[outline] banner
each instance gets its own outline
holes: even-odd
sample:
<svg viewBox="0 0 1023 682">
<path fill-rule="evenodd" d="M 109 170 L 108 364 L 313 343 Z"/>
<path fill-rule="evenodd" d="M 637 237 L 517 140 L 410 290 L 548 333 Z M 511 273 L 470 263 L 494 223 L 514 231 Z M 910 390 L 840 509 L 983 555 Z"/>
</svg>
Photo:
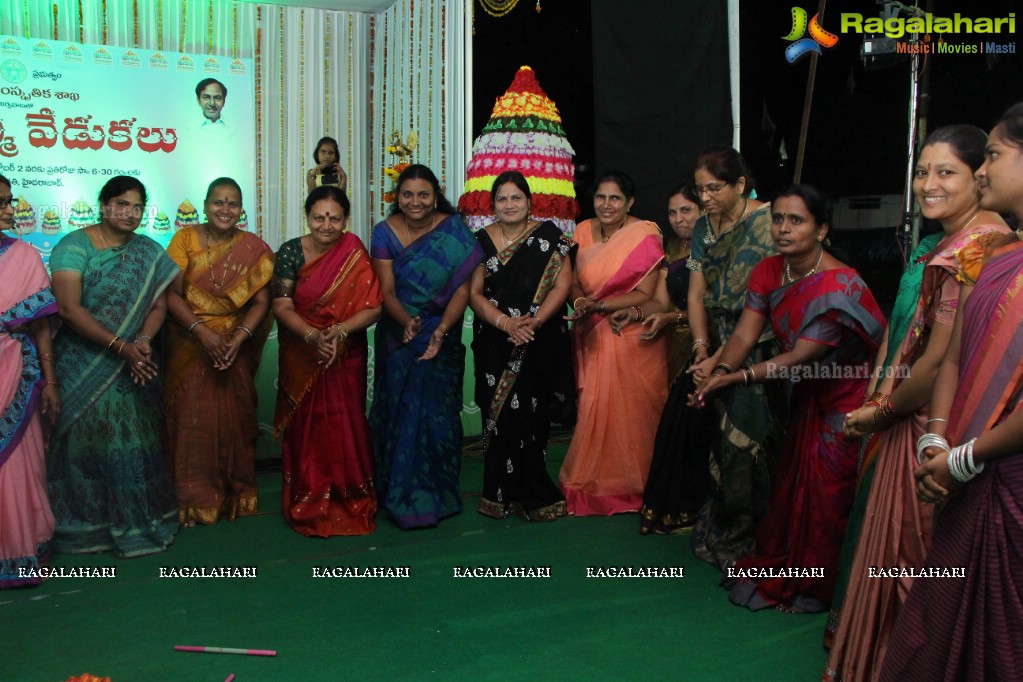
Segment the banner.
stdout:
<svg viewBox="0 0 1023 682">
<path fill-rule="evenodd" d="M 234 178 L 242 188 L 244 206 L 255 208 L 255 101 L 251 60 L 31 39 L 0 35 L 0 173 L 11 180 L 16 204 L 15 229 L 23 239 L 37 247 L 45 261 L 62 234 L 99 221 L 98 193 L 105 182 L 115 175 L 137 176 L 148 189 L 148 206 L 139 230 L 166 246 L 177 228 L 203 222 L 203 202 L 209 182 L 222 175 Z M 246 228 L 251 210 L 243 213 L 241 228 Z"/>
</svg>

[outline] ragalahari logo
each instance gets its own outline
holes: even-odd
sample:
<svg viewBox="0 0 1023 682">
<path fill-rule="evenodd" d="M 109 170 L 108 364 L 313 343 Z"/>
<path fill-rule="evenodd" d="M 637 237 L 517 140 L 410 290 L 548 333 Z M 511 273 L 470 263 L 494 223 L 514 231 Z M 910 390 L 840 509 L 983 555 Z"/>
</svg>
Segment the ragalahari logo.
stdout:
<svg viewBox="0 0 1023 682">
<path fill-rule="evenodd" d="M 800 7 L 792 7 L 792 30 L 783 39 L 792 42 L 785 50 L 785 55 L 790 65 L 812 52 L 822 54 L 821 47 L 830 48 L 837 44 L 838 36 L 823 29 L 818 20 L 818 14 L 814 15 L 808 22 L 806 10 Z M 810 37 L 804 37 L 808 30 Z"/>
</svg>

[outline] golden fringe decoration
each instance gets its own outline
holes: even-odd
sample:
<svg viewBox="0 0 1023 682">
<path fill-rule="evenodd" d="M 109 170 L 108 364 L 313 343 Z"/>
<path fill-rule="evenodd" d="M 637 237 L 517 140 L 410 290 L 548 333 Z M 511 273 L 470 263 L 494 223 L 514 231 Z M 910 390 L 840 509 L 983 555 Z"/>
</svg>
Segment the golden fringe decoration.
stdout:
<svg viewBox="0 0 1023 682">
<path fill-rule="evenodd" d="M 106 0 L 102 0 L 102 23 L 103 27 L 102 38 L 102 44 L 107 46 L 108 42 L 108 23 L 107 4 Z"/>
<path fill-rule="evenodd" d="M 447 67 L 446 62 L 442 61 L 441 70 L 441 122 L 440 126 L 441 136 L 441 170 L 440 183 L 442 190 L 446 187 L 446 166 L 447 162 L 446 149 L 446 106 L 447 102 L 446 93 L 446 79 Z M 442 0 L 441 11 L 441 54 L 446 56 L 446 29 L 446 3 Z"/>
<path fill-rule="evenodd" d="M 431 2 L 430 9 L 430 17 L 429 21 L 430 29 L 428 48 L 429 54 L 429 60 L 427 76 L 428 81 L 427 110 L 428 117 L 427 126 L 427 149 L 423 150 L 426 159 L 432 158 L 433 145 L 434 101 L 433 95 L 435 88 L 433 87 L 434 79 L 434 60 L 435 38 L 434 6 Z"/>
<path fill-rule="evenodd" d="M 347 69 L 348 77 L 348 132 L 347 167 L 349 175 L 348 182 L 349 187 L 348 192 L 351 193 L 351 175 L 353 167 L 353 162 L 352 149 L 354 145 L 353 122 L 355 118 L 352 108 L 354 99 L 352 68 Z M 348 63 L 353 64 L 354 53 L 353 16 L 350 11 L 348 14 Z"/>
<path fill-rule="evenodd" d="M 58 4 L 54 3 L 52 8 L 53 12 L 53 40 L 55 41 L 59 40 Z"/>
<path fill-rule="evenodd" d="M 238 12 L 237 3 L 232 6 L 233 15 L 232 32 L 232 58 L 237 59 L 237 44 L 238 22 Z"/>
<path fill-rule="evenodd" d="M 163 51 L 163 17 L 162 0 L 157 0 L 157 47 L 158 51 Z"/>
<path fill-rule="evenodd" d="M 280 74 L 279 91 L 280 95 L 279 110 L 279 118 L 281 141 L 287 140 L 285 125 L 286 121 L 284 112 L 285 106 L 285 70 L 284 47 L 284 22 L 285 8 L 280 6 L 278 15 L 279 23 L 279 62 Z M 281 218 L 281 244 L 286 240 L 286 226 L 287 222 L 286 201 L 286 190 L 287 184 L 286 179 L 285 154 L 280 154 L 280 169 L 279 184 L 281 192 L 280 214 Z"/>
<path fill-rule="evenodd" d="M 262 151 L 263 134 L 262 123 L 263 119 L 262 110 L 262 32 L 261 21 L 262 7 L 257 5 L 256 52 L 255 68 L 256 72 L 256 141 L 257 163 L 257 232 L 260 238 L 264 236 L 263 221 L 264 197 Z"/>
<path fill-rule="evenodd" d="M 24 22 L 24 36 L 27 40 L 31 38 L 29 27 L 30 23 L 29 8 L 29 4 L 28 0 L 23 0 Z"/>
<path fill-rule="evenodd" d="M 330 83 L 331 77 L 330 63 L 332 35 L 331 34 L 331 16 L 328 11 L 325 15 L 325 41 L 324 64 L 324 91 L 325 118 L 324 135 L 331 135 L 330 106 Z"/>
<path fill-rule="evenodd" d="M 300 170 L 304 171 L 304 164 L 306 163 L 306 146 L 305 103 L 306 90 L 305 85 L 305 11 L 303 8 L 300 12 L 300 69 L 299 73 L 300 95 L 300 110 L 299 114 L 300 124 L 300 157 L 301 161 Z M 301 175 L 303 183 L 305 182 L 304 172 Z M 303 233 L 306 231 L 304 225 Z M 337 158 L 337 163 L 341 160 Z"/>
<path fill-rule="evenodd" d="M 375 64 L 376 22 L 375 16 L 371 15 L 369 19 L 369 52 L 370 56 L 369 71 L 369 114 L 368 119 L 372 122 L 375 108 L 375 78 L 374 74 Z M 370 182 L 370 203 L 369 201 L 370 212 L 375 204 L 375 183 Z M 372 216 L 370 216 L 370 223 L 373 224 Z"/>
<path fill-rule="evenodd" d="M 384 17 L 384 22 L 382 42 L 383 47 L 382 52 L 382 58 L 383 64 L 382 68 L 381 89 L 381 106 L 380 119 L 381 123 L 380 142 L 380 168 L 386 167 L 386 143 L 387 137 L 386 133 L 387 127 L 387 90 L 385 85 L 388 81 L 387 76 L 388 59 L 387 58 L 389 34 L 390 11 Z M 383 190 L 381 193 L 381 207 L 385 209 L 386 204 L 383 198 Z"/>
<path fill-rule="evenodd" d="M 214 21 L 213 0 L 210 0 L 208 8 L 208 54 L 213 55 L 214 53 Z"/>
<path fill-rule="evenodd" d="M 181 39 L 178 47 L 178 51 L 185 52 L 187 29 L 187 0 L 182 0 Z"/>
<path fill-rule="evenodd" d="M 79 38 L 79 42 L 84 44 L 84 21 L 83 2 L 82 0 L 78 0 L 78 18 Z"/>
<path fill-rule="evenodd" d="M 506 15 L 515 8 L 520 0 L 480 0 L 480 4 L 489 15 L 493 17 L 499 18 Z M 539 7 L 539 0 L 536 6 Z"/>
<path fill-rule="evenodd" d="M 139 23 L 138 0 L 133 0 L 133 31 L 134 45 L 137 49 L 139 46 Z"/>
</svg>

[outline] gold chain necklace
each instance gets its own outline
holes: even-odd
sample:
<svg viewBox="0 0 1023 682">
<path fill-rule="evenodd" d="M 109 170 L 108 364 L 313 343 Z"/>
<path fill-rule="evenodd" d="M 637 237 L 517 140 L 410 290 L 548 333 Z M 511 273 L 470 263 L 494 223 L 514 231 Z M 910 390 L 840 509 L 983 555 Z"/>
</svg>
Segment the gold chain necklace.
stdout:
<svg viewBox="0 0 1023 682">
<path fill-rule="evenodd" d="M 602 243 L 605 243 L 621 229 L 624 225 L 628 218 L 628 213 L 625 218 L 620 225 L 608 234 L 605 234 L 605 232 L 603 224 L 600 224 L 600 229 L 601 239 Z"/>
<path fill-rule="evenodd" d="M 206 258 L 211 282 L 216 291 L 223 287 L 228 277 L 230 264 L 233 253 L 233 234 L 229 237 L 228 244 L 228 254 L 224 264 L 224 270 L 222 278 L 219 285 L 214 276 L 214 265 L 211 252 L 212 251 L 211 236 L 210 230 L 206 226 L 207 249 Z"/>
<path fill-rule="evenodd" d="M 710 217 L 708 214 L 708 228 L 707 232 L 704 236 L 704 243 L 707 245 L 715 244 L 721 237 L 735 229 L 742 220 L 746 217 L 747 213 L 749 198 L 744 196 L 743 209 L 739 216 L 727 230 L 722 231 L 721 226 L 725 217 L 723 213 L 719 218 L 718 228 L 716 234 Z"/>
<path fill-rule="evenodd" d="M 519 238 L 520 238 L 525 231 L 528 226 L 528 219 L 524 226 L 521 230 L 517 236 L 509 240 L 506 234 L 504 229 L 503 224 L 499 224 L 499 230 L 500 230 L 504 247 L 506 249 Z"/>
<path fill-rule="evenodd" d="M 109 242 L 105 237 L 102 226 L 102 222 L 96 226 L 102 242 L 106 248 L 117 250 L 118 248 L 123 249 L 131 238 L 119 247 L 116 247 Z M 127 254 L 121 251 L 119 255 L 122 262 L 127 260 Z"/>
</svg>

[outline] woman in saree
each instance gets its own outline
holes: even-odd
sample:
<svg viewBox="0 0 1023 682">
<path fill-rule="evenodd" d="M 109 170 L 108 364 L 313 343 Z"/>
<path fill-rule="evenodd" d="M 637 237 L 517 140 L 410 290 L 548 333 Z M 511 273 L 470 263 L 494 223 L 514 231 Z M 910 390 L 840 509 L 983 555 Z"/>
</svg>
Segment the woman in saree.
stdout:
<svg viewBox="0 0 1023 682">
<path fill-rule="evenodd" d="M 165 436 L 167 462 L 175 483 L 181 525 L 215 524 L 222 515 L 230 519 L 256 513 L 258 500 L 255 472 L 255 443 L 258 433 L 254 379 L 271 324 L 269 286 L 273 271 L 273 252 L 260 237 L 237 228 L 242 209 L 242 191 L 234 179 L 221 177 L 210 183 L 204 205 L 207 223 L 179 230 L 166 250 L 181 271 L 167 294 L 171 320 L 167 328 L 167 374 L 165 388 L 166 421 Z"/>
<path fill-rule="evenodd" d="M 374 440 L 377 488 L 396 524 L 403 529 L 429 527 L 462 510 L 459 482 L 462 429 L 460 417 L 465 350 L 461 340 L 462 320 L 468 302 L 471 274 L 483 258 L 479 243 L 442 193 L 436 175 L 424 165 L 412 164 L 399 175 L 395 202 L 388 217 L 373 228 L 370 253 L 382 289 L 384 314 L 376 327 L 374 393 L 369 419 Z"/>
<path fill-rule="evenodd" d="M 693 337 L 693 364 L 688 371 L 700 382 L 708 376 L 740 317 L 752 269 L 762 260 L 776 251 L 771 236 L 771 206 L 752 198 L 753 180 L 742 156 L 732 148 L 712 146 L 699 154 L 694 165 L 694 179 L 706 213 L 695 228 L 689 266 L 688 314 Z M 747 386 L 737 385 L 714 400 L 718 432 L 712 435 L 710 492 L 695 524 L 690 541 L 695 555 L 723 570 L 754 549 L 754 532 L 765 515 L 771 488 L 771 477 L 783 436 L 785 400 L 780 384 L 758 384 Z M 767 326 L 745 361 L 748 366 L 775 355 L 777 346 L 771 329 Z"/>
<path fill-rule="evenodd" d="M 767 515 L 756 531 L 756 550 L 729 569 L 726 581 L 732 602 L 755 610 L 772 607 L 791 612 L 819 612 L 826 609 L 834 589 L 835 571 L 855 488 L 858 442 L 842 434 L 843 415 L 861 402 L 871 362 L 883 336 L 885 320 L 872 295 L 858 273 L 825 251 L 823 242 L 829 229 L 827 199 L 819 190 L 807 185 L 796 185 L 782 192 L 773 202 L 771 232 L 778 254 L 758 263 L 751 276 L 744 310 L 708 378 L 700 382 L 691 403 L 701 407 L 710 395 L 727 387 L 791 379 L 790 422 Z M 769 320 L 782 353 L 744 368 L 741 363 L 756 344 Z M 764 572 L 783 575 L 763 578 Z"/>
<path fill-rule="evenodd" d="M 1018 559 L 1023 542 L 1023 456 L 1023 410 L 1019 410 L 1023 389 L 1023 296 L 1018 283 L 1023 266 L 1023 243 L 1013 240 L 1005 246 L 982 249 L 982 267 L 973 289 L 957 315 L 947 353 L 938 372 L 930 407 L 928 433 L 918 443 L 922 461 L 914 472 L 916 493 L 923 504 L 942 504 L 935 516 L 932 546 L 920 570 L 929 577 L 914 582 L 892 632 L 880 675 L 880 680 L 1023 680 L 1023 655 L 1018 634 L 1023 628 L 1023 607 L 1019 599 L 1019 585 L 1023 584 L 1023 568 Z M 984 164 L 976 172 L 983 209 L 1023 217 L 1023 104 L 1017 104 L 1004 113 L 987 141 Z"/>
<path fill-rule="evenodd" d="M 20 240 L 0 233 L 0 269 L 8 278 L 6 286 L 0 288 L 0 473 L 0 589 L 38 585 L 41 581 L 37 570 L 48 563 L 54 522 L 47 497 L 43 429 L 52 426 L 61 408 L 54 364 L 51 322 L 58 309 L 38 251 Z M 14 212 L 11 182 L 0 174 L 0 230 L 12 229 Z"/>
<path fill-rule="evenodd" d="M 571 296 L 574 308 L 572 338 L 578 396 L 578 415 L 574 434 L 559 475 L 570 515 L 607 515 L 640 510 L 658 419 L 667 394 L 666 350 L 664 338 L 643 339 L 644 329 L 637 325 L 615 331 L 610 318 L 615 312 L 641 306 L 652 300 L 658 281 L 660 264 L 664 256 L 660 231 L 655 224 L 629 215 L 635 194 L 633 182 L 624 172 L 611 171 L 597 179 L 594 194 L 595 218 L 578 224 L 574 238 L 579 248 Z"/>
<path fill-rule="evenodd" d="M 162 551 L 172 543 L 178 526 L 171 481 L 168 476 L 160 440 L 162 414 L 158 370 L 151 344 L 166 316 L 166 290 L 177 275 L 177 268 L 158 243 L 136 232 L 146 203 L 146 190 L 137 178 L 115 175 L 99 192 L 101 222 L 67 234 L 54 248 L 50 260 L 52 284 L 63 325 L 55 338 L 56 376 L 61 388 L 62 408 L 55 426 L 47 459 L 48 492 L 56 524 L 54 551 L 66 553 L 91 553 L 111 550 L 120 557 L 135 557 Z"/>
<path fill-rule="evenodd" d="M 915 310 L 902 339 L 888 337 L 897 350 L 891 369 L 885 372 L 867 403 L 846 418 L 847 431 L 854 436 L 881 430 L 867 448 L 854 514 L 859 508 L 858 535 L 847 539 L 855 548 L 848 570 L 848 580 L 824 679 L 877 679 L 887 646 L 889 636 L 914 579 L 910 577 L 877 580 L 869 578 L 870 567 L 919 568 L 930 548 L 933 507 L 921 504 L 915 497 L 912 473 L 917 464 L 915 443 L 926 430 L 928 410 L 938 369 L 947 351 L 958 306 L 971 290 L 963 286 L 976 262 L 962 262 L 959 255 L 968 244 L 986 245 L 1010 232 L 998 214 L 980 209 L 978 184 L 973 174 L 982 164 L 987 135 L 974 126 L 956 125 L 936 129 L 926 140 L 916 165 L 913 188 L 924 216 L 941 223 L 940 243 L 926 256 Z"/>
<path fill-rule="evenodd" d="M 382 295 L 367 252 L 359 238 L 346 229 L 351 205 L 344 191 L 332 186 L 319 186 L 308 195 L 305 206 L 309 234 L 284 243 L 278 251 L 272 288 L 274 316 L 280 329 L 279 374 L 274 435 L 283 434 L 283 514 L 293 529 L 306 536 L 356 535 L 372 533 L 377 505 L 373 476 L 373 454 L 366 409 L 368 351 L 366 329 L 380 318 Z"/>
<path fill-rule="evenodd" d="M 494 180 L 491 195 L 497 221 L 475 233 L 487 260 L 473 271 L 469 301 L 475 315 L 474 344 L 476 402 L 485 412 L 483 440 L 484 473 L 483 491 L 476 510 L 497 519 L 514 514 L 531 521 L 550 521 L 566 514 L 566 501 L 547 471 L 545 454 L 550 430 L 550 411 L 553 389 L 550 379 L 558 370 L 557 360 L 568 339 L 562 316 L 565 302 L 572 284 L 571 258 L 576 246 L 553 222 L 530 220 L 531 194 L 525 177 L 517 171 L 505 171 Z"/>
<path fill-rule="evenodd" d="M 612 315 L 612 326 L 622 328 L 630 324 L 642 324 L 646 329 L 642 338 L 654 338 L 662 332 L 668 339 L 669 394 L 662 411 L 654 442 L 652 459 L 640 513 L 640 533 L 678 534 L 692 527 L 705 500 L 709 482 L 709 452 L 713 426 L 704 413 L 689 408 L 686 403 L 694 388 L 692 375 L 683 372 L 690 355 L 691 336 L 688 325 L 687 296 L 690 269 L 686 267 L 694 227 L 702 211 L 699 197 L 690 183 L 673 190 L 668 199 L 668 213 L 673 239 L 665 239 L 666 256 L 654 300 L 633 310 L 621 310 Z"/>
</svg>

